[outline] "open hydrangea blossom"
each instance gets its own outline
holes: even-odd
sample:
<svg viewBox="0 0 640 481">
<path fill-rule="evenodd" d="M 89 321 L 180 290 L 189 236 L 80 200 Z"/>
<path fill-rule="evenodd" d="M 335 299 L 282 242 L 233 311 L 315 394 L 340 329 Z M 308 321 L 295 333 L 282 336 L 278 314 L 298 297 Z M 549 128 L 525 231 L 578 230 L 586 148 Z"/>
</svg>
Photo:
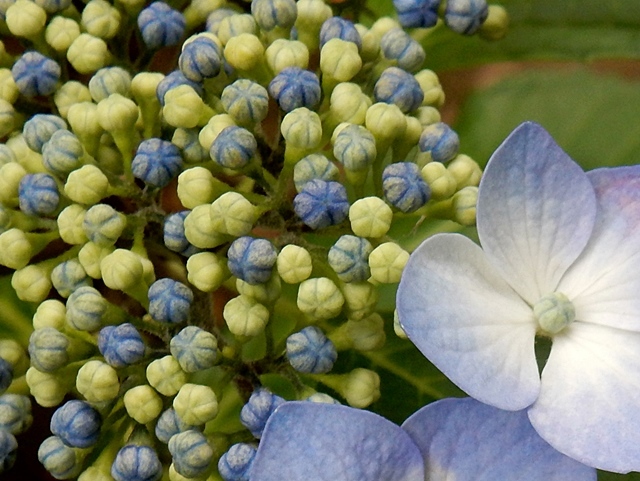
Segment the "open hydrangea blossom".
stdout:
<svg viewBox="0 0 640 481">
<path fill-rule="evenodd" d="M 640 166 L 600 169 L 585 174 L 538 124 L 526 123 L 518 127 L 496 151 L 487 166 L 478 191 L 477 224 L 481 248 L 463 235 L 443 234 L 430 237 L 411 255 L 396 296 L 400 323 L 411 340 L 441 370 L 472 397 L 505 410 L 527 410 L 530 421 L 541 437 L 561 452 L 588 465 L 620 473 L 640 469 L 640 419 L 636 413 L 640 402 L 640 181 Z M 552 348 L 540 375 L 534 348 L 536 334 L 552 338 Z"/>
<path fill-rule="evenodd" d="M 251 470 L 250 481 L 312 480 L 323 481 L 442 481 L 448 480 L 483 481 L 522 479 L 530 481 L 595 481 L 596 471 L 556 451 L 539 437 L 532 428 L 524 411 L 514 412 L 502 411 L 468 398 L 441 400 L 418 410 L 400 427 L 374 413 L 339 405 L 307 402 L 289 402 L 282 405 L 270 417 L 262 436 Z"/>
</svg>

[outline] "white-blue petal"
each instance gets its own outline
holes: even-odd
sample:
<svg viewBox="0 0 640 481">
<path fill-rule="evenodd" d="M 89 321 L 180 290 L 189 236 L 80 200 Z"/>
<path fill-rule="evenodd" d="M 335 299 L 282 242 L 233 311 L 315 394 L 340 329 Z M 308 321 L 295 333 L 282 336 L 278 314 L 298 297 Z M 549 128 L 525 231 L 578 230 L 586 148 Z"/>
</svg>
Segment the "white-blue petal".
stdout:
<svg viewBox="0 0 640 481">
<path fill-rule="evenodd" d="M 576 321 L 560 334 L 554 337 L 552 349 L 542 374 L 540 397 L 528 411 L 531 422 L 542 438 L 561 452 L 584 463 L 603 470 L 623 473 L 640 470 L 640 333 L 621 330 Z"/>
<path fill-rule="evenodd" d="M 479 187 L 477 206 L 477 226 L 481 244 L 491 263 L 500 271 L 507 282 L 532 306 L 541 296 L 554 292 L 561 277 L 583 250 L 592 232 L 596 214 L 596 201 L 592 186 L 583 170 L 562 150 L 542 127 L 532 122 L 526 122 L 515 129 L 494 153 L 487 165 Z"/>
<path fill-rule="evenodd" d="M 581 255 L 571 267 L 560 282 L 559 289 L 572 300 L 576 309 L 576 318 L 581 321 L 636 331 L 640 331 L 640 166 L 601 169 L 591 171 L 588 175 L 594 187 L 598 201 L 598 218 L 592 237 Z"/>
<path fill-rule="evenodd" d="M 426 479 L 430 481 L 513 481 L 517 480 L 538 481 L 596 481 L 596 471 L 558 452 L 541 439 L 530 424 L 525 411 L 510 412 L 497 409 L 480 403 L 470 398 L 460 399 L 449 398 L 428 405 L 415 413 L 402 426 L 414 440 L 422 452 L 427 468 Z"/>
<path fill-rule="evenodd" d="M 270 418 L 263 433 L 251 471 L 250 481 L 425 481 L 422 455 L 409 436 L 397 425 L 373 413 L 340 405 L 305 402 L 289 402 L 280 406 Z"/>
<path fill-rule="evenodd" d="M 538 394 L 540 382 L 534 349 L 536 326 L 532 310 L 509 286 L 489 263 L 480 247 L 465 237 L 457 234 L 438 234 L 428 239 L 413 252 L 403 272 L 397 295 L 397 308 L 400 323 L 410 339 L 426 357 L 465 392 L 481 401 L 506 410 L 520 410 L 534 402 Z"/>
</svg>

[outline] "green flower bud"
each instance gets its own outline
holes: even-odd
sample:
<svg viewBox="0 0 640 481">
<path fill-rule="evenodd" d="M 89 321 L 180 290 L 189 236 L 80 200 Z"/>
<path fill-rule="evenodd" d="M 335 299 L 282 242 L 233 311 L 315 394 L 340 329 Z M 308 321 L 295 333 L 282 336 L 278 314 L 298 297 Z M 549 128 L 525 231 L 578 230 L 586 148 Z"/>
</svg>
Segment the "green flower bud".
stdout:
<svg viewBox="0 0 640 481">
<path fill-rule="evenodd" d="M 140 284 L 143 280 L 144 270 L 140 256 L 126 249 L 118 249 L 104 257 L 100 263 L 100 269 L 105 285 L 112 289 L 126 291 Z"/>
<path fill-rule="evenodd" d="M 12 339 L 2 339 L 0 342 L 0 359 L 3 359 L 11 365 L 13 369 L 14 379 L 25 374 L 30 365 L 30 361 L 24 348 L 16 341 Z"/>
<path fill-rule="evenodd" d="M 365 125 L 368 130 L 371 131 L 379 142 L 388 141 L 395 138 L 401 137 L 404 133 L 406 129 L 406 117 L 396 104 L 388 104 L 381 102 L 374 104 L 366 110 Z"/>
<path fill-rule="evenodd" d="M 187 375 L 182 369 L 177 359 L 171 355 L 167 355 L 150 363 L 147 368 L 146 375 L 149 384 L 160 393 L 166 396 L 172 396 L 176 394 L 187 381 Z"/>
<path fill-rule="evenodd" d="M 66 119 L 70 108 L 73 105 L 80 102 L 91 102 L 91 97 L 89 89 L 83 84 L 77 81 L 68 81 L 61 86 L 54 94 L 54 101 L 61 116 Z"/>
<path fill-rule="evenodd" d="M 209 153 L 200 145 L 198 137 L 198 131 L 194 129 L 183 129 L 179 128 L 174 131 L 171 142 L 179 147 L 181 151 L 183 159 L 186 164 L 192 164 L 204 162 L 210 159 Z"/>
<path fill-rule="evenodd" d="M 234 120 L 229 114 L 219 114 L 213 116 L 201 130 L 198 137 L 200 145 L 208 152 L 210 149 L 212 143 L 221 131 L 230 126 L 237 126 Z"/>
<path fill-rule="evenodd" d="M 207 204 L 197 206 L 187 215 L 184 221 L 185 236 L 190 243 L 197 247 L 205 249 L 215 247 L 222 244 L 227 241 L 227 237 L 215 229 L 214 224 L 211 219 L 210 213 L 211 205 Z"/>
<path fill-rule="evenodd" d="M 8 8 L 5 15 L 6 24 L 9 30 L 13 35 L 29 39 L 34 38 L 43 30 L 47 19 L 46 11 L 41 7 L 35 3 L 29 0 L 18 0 Z"/>
<path fill-rule="evenodd" d="M 108 204 L 97 204 L 88 209 L 83 220 L 83 226 L 85 233 L 90 240 L 96 244 L 102 246 L 109 246 L 114 244 L 119 239 L 127 224 L 127 219 L 125 215 L 117 211 Z"/>
<path fill-rule="evenodd" d="M 16 113 L 13 105 L 4 99 L 0 99 L 0 136 L 4 137 L 10 133 L 14 129 L 15 125 L 16 117 Z"/>
<path fill-rule="evenodd" d="M 215 195 L 215 185 L 213 175 L 209 170 L 202 167 L 193 167 L 183 171 L 178 177 L 177 193 L 182 205 L 188 209 L 192 209 L 200 205 L 210 203 L 213 199 Z"/>
<path fill-rule="evenodd" d="M 45 407 L 53 407 L 59 405 L 63 400 L 68 391 L 68 387 L 58 375 L 42 372 L 33 367 L 27 369 L 26 377 L 26 381 L 31 393 L 38 405 Z"/>
<path fill-rule="evenodd" d="M 120 384 L 116 370 L 109 365 L 101 361 L 95 360 L 90 360 L 83 365 L 78 372 L 76 379 L 76 388 L 81 395 L 89 402 L 104 402 L 114 400 L 118 395 L 120 388 Z"/>
<path fill-rule="evenodd" d="M 482 170 L 476 162 L 468 156 L 463 154 L 459 154 L 448 164 L 447 169 L 449 171 L 456 181 L 458 190 L 468 186 L 478 186 L 482 174 Z"/>
<path fill-rule="evenodd" d="M 312 268 L 312 259 L 310 254 L 305 248 L 290 244 L 283 247 L 279 253 L 277 259 L 276 267 L 279 275 L 283 281 L 292 284 L 303 282 L 311 276 Z"/>
<path fill-rule="evenodd" d="M 206 107 L 202 99 L 194 89 L 188 85 L 181 85 L 168 91 L 164 96 L 165 104 L 162 110 L 163 117 L 168 124 L 174 127 L 185 128 L 193 128 L 197 126 L 202 116 L 206 111 Z"/>
<path fill-rule="evenodd" d="M 413 114 L 420 122 L 423 128 L 427 126 L 441 122 L 441 115 L 439 111 L 434 107 L 428 106 L 424 106 L 418 108 Z"/>
<path fill-rule="evenodd" d="M 251 230 L 258 216 L 258 212 L 255 206 L 239 193 L 231 191 L 225 193 L 213 202 L 210 208 L 210 215 L 213 228 L 218 232 L 238 237 L 248 234 Z"/>
<path fill-rule="evenodd" d="M 74 104 L 69 107 L 67 113 L 67 120 L 73 131 L 83 144 L 88 153 L 95 157 L 98 152 L 100 144 L 100 139 L 104 131 L 98 120 L 97 106 L 91 102 L 87 101 Z"/>
<path fill-rule="evenodd" d="M 384 329 L 384 320 L 379 314 L 374 313 L 360 320 L 350 320 L 333 331 L 329 336 L 339 350 L 350 349 L 355 349 L 359 351 L 370 351 L 379 349 L 383 347 L 386 341 L 386 335 Z"/>
<path fill-rule="evenodd" d="M 243 34 L 250 34 L 255 35 L 257 32 L 257 25 L 252 15 L 248 14 L 235 14 L 225 18 L 221 21 L 218 29 L 217 36 L 220 42 L 225 45 L 234 37 Z"/>
<path fill-rule="evenodd" d="M 0 97 L 13 105 L 18 98 L 20 93 L 14 79 L 10 69 L 2 68 L 0 71 Z"/>
<path fill-rule="evenodd" d="M 343 389 L 341 393 L 347 401 L 350 406 L 362 409 L 367 407 L 380 398 L 380 380 L 379 376 L 376 372 L 362 368 L 355 368 L 344 380 Z"/>
<path fill-rule="evenodd" d="M 196 384 L 186 383 L 180 390 L 173 401 L 173 407 L 180 419 L 188 425 L 195 426 L 200 426 L 215 418 L 218 413 L 218 404 L 216 396 L 214 392 L 210 387 Z"/>
<path fill-rule="evenodd" d="M 223 316 L 230 331 L 235 335 L 252 337 L 258 335 L 263 331 L 269 320 L 269 311 L 264 305 L 259 303 L 251 297 L 242 294 L 226 302 L 223 312 Z"/>
<path fill-rule="evenodd" d="M 390 17 L 381 17 L 374 22 L 370 29 L 371 32 L 375 34 L 380 38 L 386 33 L 390 30 L 397 28 L 402 28 L 398 21 Z"/>
<path fill-rule="evenodd" d="M 84 230 L 83 225 L 84 218 L 86 214 L 86 210 L 79 204 L 72 204 L 61 211 L 57 218 L 58 230 L 61 238 L 65 243 L 73 245 L 81 245 L 87 242 L 88 238 Z"/>
<path fill-rule="evenodd" d="M 358 321 L 371 314 L 375 309 L 379 296 L 378 291 L 374 285 L 365 281 L 363 282 L 353 282 L 345 283 L 342 287 L 342 292 L 345 298 L 346 314 L 349 319 Z"/>
<path fill-rule="evenodd" d="M 360 35 L 362 41 L 362 45 L 360 50 L 360 54 L 364 62 L 374 61 L 378 58 L 380 51 L 380 37 L 376 33 L 371 31 L 361 24 L 355 24 L 355 27 Z"/>
<path fill-rule="evenodd" d="M 499 40 L 505 37 L 508 31 L 510 19 L 506 9 L 499 5 L 489 5 L 488 10 L 488 15 L 486 19 L 479 28 L 478 33 L 482 38 L 489 40 Z"/>
<path fill-rule="evenodd" d="M 86 4 L 82 12 L 82 18 L 81 23 L 85 30 L 90 34 L 107 40 L 113 38 L 117 33 L 120 27 L 121 21 L 121 16 L 119 11 L 107 1 L 103 0 L 92 0 Z"/>
<path fill-rule="evenodd" d="M 222 0 L 192 0 L 183 12 L 186 20 L 187 28 L 191 29 L 198 25 L 203 24 L 207 18 L 209 14 L 221 7 L 226 3 Z"/>
<path fill-rule="evenodd" d="M 98 279 L 102 277 L 101 264 L 102 260 L 116 249 L 112 246 L 101 246 L 92 242 L 86 242 L 78 253 L 78 259 L 81 264 L 89 276 L 95 279 Z"/>
<path fill-rule="evenodd" d="M 210 252 L 202 252 L 190 256 L 187 261 L 187 265 L 188 281 L 198 289 L 204 292 L 212 292 L 219 288 L 228 277 L 229 273 L 224 261 L 214 253 Z"/>
<path fill-rule="evenodd" d="M 441 107 L 444 103 L 445 99 L 445 95 L 438 77 L 436 73 L 428 69 L 424 69 L 414 75 L 419 84 L 424 94 L 422 105 L 427 106 Z"/>
<path fill-rule="evenodd" d="M 20 229 L 12 228 L 0 234 L 0 264 L 13 269 L 20 269 L 26 266 L 35 252 L 33 247 L 26 233 Z"/>
<path fill-rule="evenodd" d="M 297 17 L 295 22 L 295 26 L 298 33 L 299 40 L 306 44 L 310 51 L 318 48 L 319 44 L 319 33 L 323 23 L 333 16 L 332 8 L 321 0 L 301 0 L 297 2 Z"/>
<path fill-rule="evenodd" d="M 325 43 L 321 50 L 320 59 L 320 67 L 323 74 L 338 82 L 348 82 L 359 72 L 362 67 L 362 60 L 358 52 L 358 49 L 355 43 L 346 41 L 338 38 L 333 38 Z"/>
<path fill-rule="evenodd" d="M 454 220 L 462 225 L 469 226 L 475 225 L 476 219 L 476 208 L 478 192 L 478 188 L 474 186 L 468 186 L 455 193 L 452 199 L 452 203 L 454 211 Z"/>
<path fill-rule="evenodd" d="M 128 390 L 124 395 L 124 405 L 129 416 L 137 422 L 141 424 L 146 424 L 152 421 L 158 417 L 162 411 L 163 405 L 161 398 L 151 386 L 147 385 L 139 385 Z"/>
<path fill-rule="evenodd" d="M 394 331 L 397 336 L 402 339 L 408 340 L 408 337 L 406 333 L 402 327 L 400 323 L 398 314 L 397 310 L 394 310 L 394 321 L 393 325 Z"/>
<path fill-rule="evenodd" d="M 87 74 L 92 73 L 105 66 L 109 58 L 109 54 L 106 42 L 102 39 L 91 35 L 87 33 L 82 33 L 72 42 L 67 51 L 66 57 L 76 71 L 82 74 Z"/>
<path fill-rule="evenodd" d="M 76 21 L 72 19 L 59 15 L 52 18 L 48 24 L 45 31 L 45 40 L 53 49 L 60 53 L 63 53 L 67 51 L 72 43 L 80 34 L 80 27 Z"/>
<path fill-rule="evenodd" d="M 265 49 L 258 37 L 250 33 L 243 33 L 229 39 L 225 45 L 224 56 L 228 63 L 234 68 L 246 72 L 258 68 L 261 64 L 264 58 Z"/>
<path fill-rule="evenodd" d="M 308 279 L 302 282 L 299 287 L 297 299 L 297 305 L 300 311 L 313 321 L 329 319 L 338 315 L 341 311 L 345 301 L 344 297 L 336 285 L 330 278 L 323 277 Z"/>
<path fill-rule="evenodd" d="M 95 204 L 108 195 L 110 185 L 107 176 L 99 168 L 94 165 L 85 165 L 80 168 L 71 172 L 68 177 L 63 190 L 69 199 L 79 204 L 90 205 Z"/>
<path fill-rule="evenodd" d="M 46 299 L 52 287 L 48 270 L 38 265 L 28 265 L 15 271 L 12 276 L 11 283 L 12 287 L 15 291 L 18 298 L 24 301 L 38 303 Z"/>
<path fill-rule="evenodd" d="M 286 114 L 282 120 L 280 129 L 285 141 L 286 145 L 303 150 L 310 150 L 318 147 L 322 138 L 322 126 L 320 118 L 316 112 L 310 110 L 305 107 L 299 107 Z"/>
<path fill-rule="evenodd" d="M 372 104 L 371 98 L 363 94 L 360 86 L 354 83 L 343 82 L 337 85 L 331 93 L 330 102 L 330 112 L 336 123 L 349 123 L 362 125 L 365 121 L 367 111 Z"/>
<path fill-rule="evenodd" d="M 47 172 L 42 162 L 42 156 L 37 152 L 29 148 L 26 142 L 25 137 L 21 134 L 10 137 L 5 144 L 14 154 L 18 163 L 30 173 L 43 172 Z"/>
<path fill-rule="evenodd" d="M 98 122 L 103 129 L 113 134 L 115 132 L 125 132 L 129 136 L 134 129 L 139 113 L 137 105 L 132 100 L 117 93 L 113 93 L 107 98 L 100 101 L 97 108 Z"/>
<path fill-rule="evenodd" d="M 443 200 L 451 197 L 457 191 L 457 181 L 451 172 L 441 162 L 429 162 L 422 168 L 421 173 L 422 177 L 429 186 L 431 193 L 431 198 L 435 200 Z"/>
<path fill-rule="evenodd" d="M 273 304 L 279 297 L 281 293 L 281 281 L 279 276 L 272 275 L 266 283 L 262 284 L 250 284 L 240 279 L 236 279 L 236 288 L 239 294 L 247 296 L 262 304 Z"/>
<path fill-rule="evenodd" d="M 33 317 L 32 322 L 34 329 L 37 330 L 47 327 L 51 327 L 58 330 L 62 329 L 65 323 L 66 312 L 66 308 L 65 304 L 58 300 L 50 299 L 41 303 L 38 307 Z"/>
<path fill-rule="evenodd" d="M 158 102 L 156 93 L 157 87 L 164 77 L 163 74 L 156 72 L 140 72 L 133 77 L 130 89 L 133 96 L 138 104 L 141 105 L 148 102 L 156 101 Z"/>
<path fill-rule="evenodd" d="M 375 238 L 384 236 L 388 231 L 391 225 L 393 218 L 393 211 L 381 198 L 371 196 L 363 198 L 358 200 L 352 204 L 349 210 L 349 218 L 352 230 L 357 236 Z"/>
<path fill-rule="evenodd" d="M 14 206 L 18 205 L 18 194 L 19 184 L 21 180 L 28 172 L 21 165 L 16 162 L 10 162 L 0 167 L 0 202 L 6 206 Z"/>
<path fill-rule="evenodd" d="M 388 242 L 379 245 L 373 250 L 369 256 L 369 264 L 371 272 L 371 279 L 380 283 L 396 283 L 400 281 L 401 274 L 409 258 L 409 254 L 397 244 L 392 242 Z"/>
<path fill-rule="evenodd" d="M 309 51 L 306 45 L 300 41 L 281 39 L 277 39 L 268 47 L 265 52 L 267 64 L 275 76 L 284 69 L 290 67 L 297 67 L 303 69 L 308 68 L 309 58 Z"/>
</svg>

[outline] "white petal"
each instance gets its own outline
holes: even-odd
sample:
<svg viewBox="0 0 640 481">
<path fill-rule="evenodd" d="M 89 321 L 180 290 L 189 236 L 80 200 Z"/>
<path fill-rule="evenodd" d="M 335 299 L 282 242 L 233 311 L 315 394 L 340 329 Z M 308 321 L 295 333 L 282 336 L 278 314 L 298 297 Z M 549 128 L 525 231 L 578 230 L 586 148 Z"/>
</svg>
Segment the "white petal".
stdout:
<svg viewBox="0 0 640 481">
<path fill-rule="evenodd" d="M 572 300 L 576 309 L 576 318 L 582 321 L 600 324 L 628 330 L 640 331 L 640 166 L 594 170 L 588 174 L 594 186 L 599 205 L 597 222 L 592 237 L 581 255 L 571 267 L 561 281 L 558 289 Z"/>
<path fill-rule="evenodd" d="M 405 431 L 391 422 L 373 413 L 340 405 L 305 402 L 289 402 L 280 406 L 269 419 L 262 436 L 257 454 L 251 469 L 251 481 L 424 481 L 424 467 L 422 457 L 418 449 Z"/>
<path fill-rule="evenodd" d="M 518 127 L 493 154 L 485 170 L 479 189 L 477 207 L 477 223 L 480 242 L 491 263 L 500 271 L 507 282 L 532 306 L 541 297 L 554 291 L 562 275 L 583 250 L 591 234 L 596 214 L 596 202 L 592 186 L 583 170 L 562 150 L 542 127 L 534 123 L 528 122 Z"/>
<path fill-rule="evenodd" d="M 501 410 L 483 404 L 470 398 L 462 399 L 449 398 L 427 405 L 409 418 L 402 426 L 411 436 L 423 455 L 427 469 L 426 479 L 433 481 L 462 480 L 467 481 L 489 481 L 517 479 L 531 481 L 596 481 L 596 471 L 556 451 L 539 436 L 532 427 L 524 410 L 515 412 Z"/>
<path fill-rule="evenodd" d="M 430 238 L 415 250 L 403 272 L 397 296 L 397 308 L 401 325 L 409 337 L 425 356 L 456 384 L 474 398 L 499 408 L 517 410 L 525 408 L 536 399 L 539 387 L 539 377 L 534 352 L 535 322 L 531 308 L 508 286 L 490 265 L 481 249 L 466 237 L 456 234 L 440 234 Z"/>
<path fill-rule="evenodd" d="M 561 452 L 583 463 L 604 470 L 623 473 L 640 470 L 640 334 L 597 325 L 575 322 L 559 335 L 555 336 L 550 356 L 542 374 L 540 397 L 529 410 L 529 416 L 533 426 L 544 439 Z"/>
</svg>

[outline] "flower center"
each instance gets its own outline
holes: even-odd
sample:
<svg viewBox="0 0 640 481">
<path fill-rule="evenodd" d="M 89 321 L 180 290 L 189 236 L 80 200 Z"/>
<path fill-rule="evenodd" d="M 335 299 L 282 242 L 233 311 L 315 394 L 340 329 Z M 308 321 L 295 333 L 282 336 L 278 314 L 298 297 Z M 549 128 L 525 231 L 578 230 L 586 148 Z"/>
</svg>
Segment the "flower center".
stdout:
<svg viewBox="0 0 640 481">
<path fill-rule="evenodd" d="M 563 294 L 559 292 L 554 292 L 539 299 L 533 307 L 534 315 L 543 334 L 552 335 L 557 334 L 575 319 L 575 308 L 571 301 Z"/>
</svg>

